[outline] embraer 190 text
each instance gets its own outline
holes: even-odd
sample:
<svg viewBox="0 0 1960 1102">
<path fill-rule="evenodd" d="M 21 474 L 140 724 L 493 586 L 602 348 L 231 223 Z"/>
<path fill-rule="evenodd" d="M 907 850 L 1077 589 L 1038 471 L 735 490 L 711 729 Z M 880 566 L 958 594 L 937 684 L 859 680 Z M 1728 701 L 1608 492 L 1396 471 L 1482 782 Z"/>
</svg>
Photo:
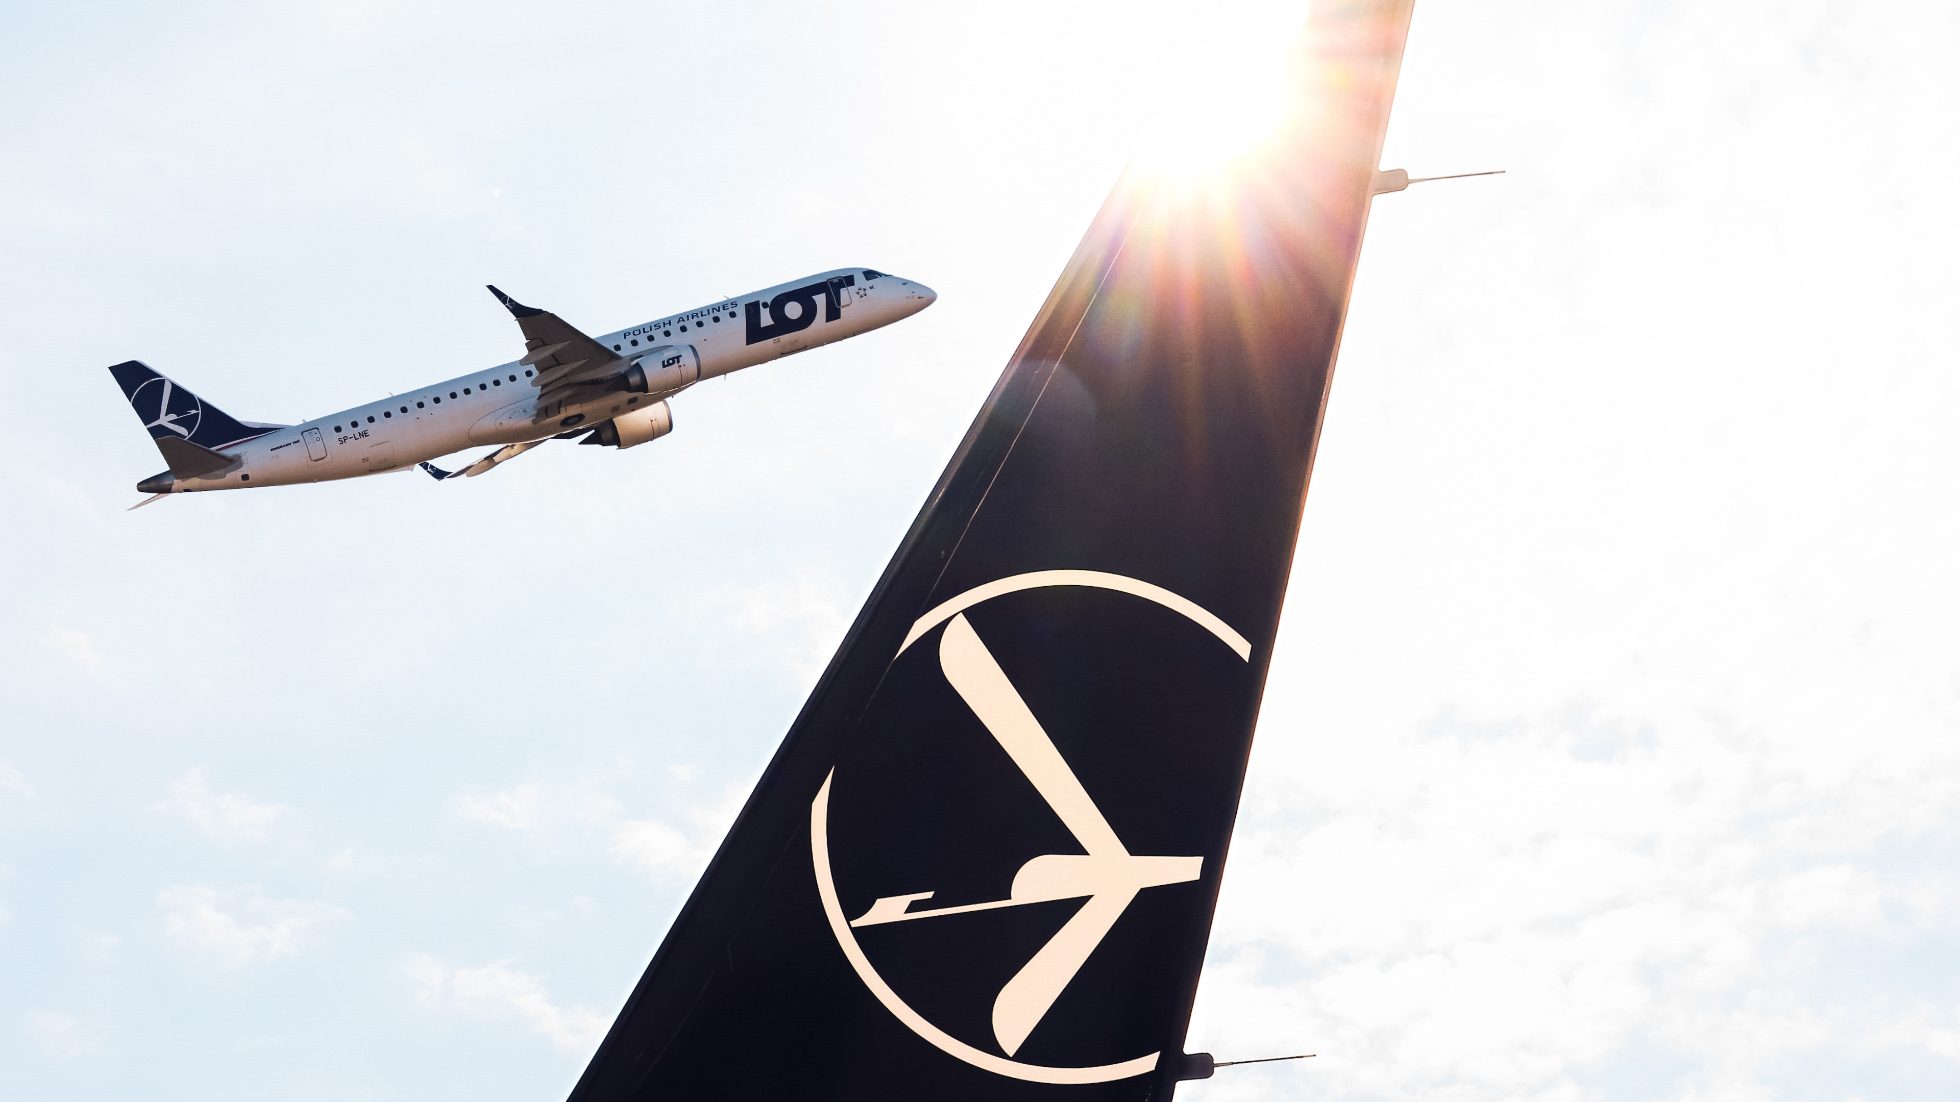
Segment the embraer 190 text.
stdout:
<svg viewBox="0 0 1960 1102">
<path fill-rule="evenodd" d="M 920 284 L 869 269 L 839 269 L 594 338 L 548 312 L 525 306 L 490 287 L 519 323 L 528 350 L 521 360 L 292 426 L 239 421 L 136 360 L 112 366 L 111 371 L 170 468 L 137 484 L 151 502 L 171 493 L 308 483 L 389 472 L 417 464 L 437 479 L 479 474 L 554 438 L 628 449 L 665 435 L 674 427 L 667 399 L 701 381 L 879 328 L 917 313 L 936 300 L 935 292 Z M 454 473 L 428 462 L 475 445 L 498 445 L 497 449 Z"/>
</svg>

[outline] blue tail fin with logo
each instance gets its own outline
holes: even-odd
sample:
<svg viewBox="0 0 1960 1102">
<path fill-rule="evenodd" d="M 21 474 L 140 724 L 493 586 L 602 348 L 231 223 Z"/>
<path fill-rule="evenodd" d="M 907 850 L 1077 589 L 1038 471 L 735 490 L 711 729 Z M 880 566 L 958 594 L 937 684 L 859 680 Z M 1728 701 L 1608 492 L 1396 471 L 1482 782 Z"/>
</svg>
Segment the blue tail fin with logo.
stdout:
<svg viewBox="0 0 1960 1102">
<path fill-rule="evenodd" d="M 1199 188 L 1139 163 L 1106 202 L 574 1090 L 569 1102 L 884 1102 L 1169 1102 L 1178 1083 L 1208 1076 L 1219 1063 L 1184 1046 L 1280 613 L 1412 0 L 1331 0 L 1320 4 L 1276 132 Z"/>
<path fill-rule="evenodd" d="M 139 361 L 132 360 L 111 366 L 109 370 L 152 438 L 158 441 L 169 439 L 184 441 L 215 451 L 261 435 L 274 426 L 240 421 Z"/>
</svg>

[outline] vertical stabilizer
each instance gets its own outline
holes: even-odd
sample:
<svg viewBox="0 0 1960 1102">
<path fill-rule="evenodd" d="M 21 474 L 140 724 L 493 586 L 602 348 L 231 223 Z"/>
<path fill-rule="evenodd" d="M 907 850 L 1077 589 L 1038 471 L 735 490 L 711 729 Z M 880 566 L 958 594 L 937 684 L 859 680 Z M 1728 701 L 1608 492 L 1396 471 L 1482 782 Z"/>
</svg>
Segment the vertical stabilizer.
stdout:
<svg viewBox="0 0 1960 1102">
<path fill-rule="evenodd" d="M 573 1100 L 1160 1100 L 1195 1066 L 1182 1049 L 1270 657 L 1409 14 L 1409 0 L 1325 3 L 1310 29 L 1287 132 L 1247 165 L 1193 187 L 1134 169 L 1108 199 L 714 859 L 572 1094 Z"/>
<path fill-rule="evenodd" d="M 152 438 L 160 443 L 166 440 L 184 441 L 208 451 L 216 451 L 264 434 L 269 426 L 240 422 L 192 392 L 140 362 L 131 360 L 111 366 L 109 370 Z"/>
</svg>

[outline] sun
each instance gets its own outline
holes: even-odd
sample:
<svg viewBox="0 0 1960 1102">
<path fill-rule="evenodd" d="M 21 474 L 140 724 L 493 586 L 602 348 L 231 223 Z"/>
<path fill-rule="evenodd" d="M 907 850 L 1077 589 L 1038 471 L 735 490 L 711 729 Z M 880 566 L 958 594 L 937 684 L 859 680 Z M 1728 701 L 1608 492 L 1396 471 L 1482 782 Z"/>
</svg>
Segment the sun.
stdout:
<svg viewBox="0 0 1960 1102">
<path fill-rule="evenodd" d="M 1160 107 L 1145 120 L 1134 167 L 1173 183 L 1194 184 L 1225 176 L 1261 154 L 1300 108 L 1300 90 L 1293 61 L 1301 41 L 1301 9 L 1291 4 L 1274 4 L 1238 11 L 1231 32 L 1194 45 L 1182 59 L 1154 80 Z"/>
</svg>

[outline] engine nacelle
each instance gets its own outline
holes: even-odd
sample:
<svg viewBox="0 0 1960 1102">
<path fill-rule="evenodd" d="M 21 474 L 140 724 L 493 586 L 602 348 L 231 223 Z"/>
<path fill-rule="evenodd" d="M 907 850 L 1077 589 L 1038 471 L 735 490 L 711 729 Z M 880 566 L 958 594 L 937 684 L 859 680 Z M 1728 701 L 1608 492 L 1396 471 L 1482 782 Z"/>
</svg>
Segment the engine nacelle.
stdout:
<svg viewBox="0 0 1960 1102">
<path fill-rule="evenodd" d="M 662 401 L 650 406 L 625 413 L 601 424 L 580 443 L 617 447 L 623 449 L 633 447 L 667 435 L 673 428 L 673 419 L 667 403 Z"/>
<path fill-rule="evenodd" d="M 630 392 L 660 394 L 673 392 L 698 380 L 700 376 L 700 358 L 694 345 L 665 345 L 652 349 L 636 358 L 624 373 L 625 389 Z"/>
</svg>

